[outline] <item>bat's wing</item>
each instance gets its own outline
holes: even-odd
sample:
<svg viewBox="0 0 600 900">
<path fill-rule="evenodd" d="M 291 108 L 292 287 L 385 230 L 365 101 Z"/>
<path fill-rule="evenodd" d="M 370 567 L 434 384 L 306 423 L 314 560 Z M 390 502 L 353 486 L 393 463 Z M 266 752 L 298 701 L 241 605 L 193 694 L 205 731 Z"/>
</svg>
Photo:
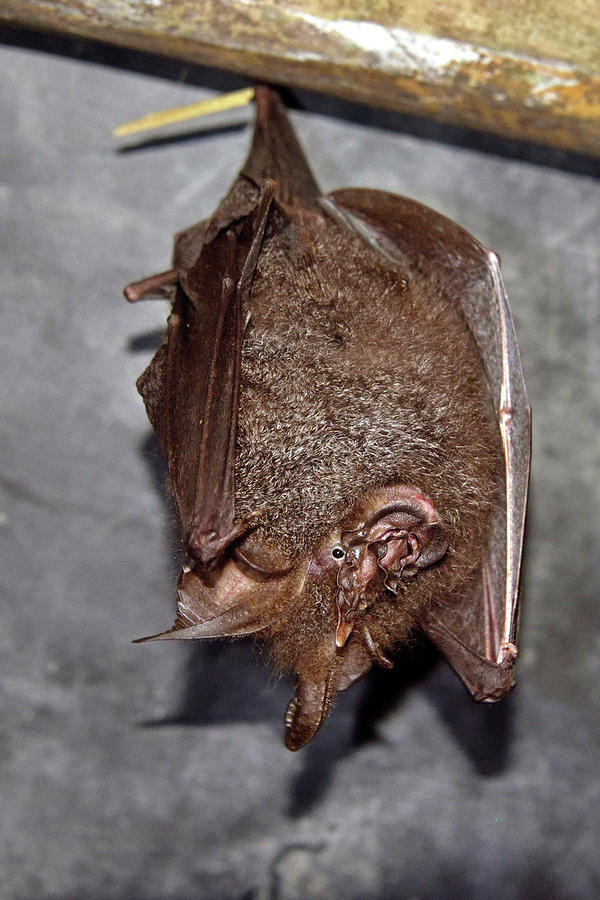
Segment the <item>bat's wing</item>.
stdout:
<svg viewBox="0 0 600 900">
<path fill-rule="evenodd" d="M 497 415 L 505 459 L 505 506 L 497 511 L 479 579 L 468 596 L 442 607 L 431 608 L 421 625 L 478 700 L 498 700 L 514 686 L 512 673 L 518 626 L 518 590 L 530 462 L 530 412 L 512 320 L 496 256 L 456 224 L 415 201 L 382 192 L 348 189 L 334 192 L 322 201 L 323 208 L 337 220 L 362 234 L 372 246 L 403 269 L 415 268 L 436 275 L 460 305 L 478 348 Z"/>
<path fill-rule="evenodd" d="M 212 218 L 176 235 L 173 270 L 132 285 L 125 292 L 129 300 L 175 292 L 166 339 L 138 383 L 149 417 L 168 462 L 171 485 L 189 555 L 201 563 L 202 572 L 184 570 L 178 584 L 178 612 L 173 628 L 156 638 L 197 638 L 246 634 L 264 629 L 278 620 L 297 599 L 299 587 L 288 568 L 277 572 L 278 566 L 257 564 L 256 547 L 250 561 L 237 546 L 237 562 L 227 561 L 226 570 L 235 569 L 235 584 L 223 593 L 210 588 L 209 569 L 224 558 L 224 550 L 245 535 L 254 514 L 237 521 L 234 502 L 234 469 L 242 342 L 249 311 L 249 295 L 272 203 L 277 203 L 279 219 L 293 217 L 296 210 L 316 209 L 319 191 L 278 95 L 264 85 L 256 88 L 257 115 L 252 147 L 242 172 Z"/>
<path fill-rule="evenodd" d="M 190 555 L 209 565 L 247 526 L 246 522 L 235 522 L 233 475 L 241 354 L 246 306 L 274 191 L 274 183 L 266 180 L 260 191 L 246 180 L 240 178 L 211 221 L 178 236 L 176 243 L 177 288 L 169 321 L 167 339 L 137 384 L 168 462 L 172 489 Z"/>
<path fill-rule="evenodd" d="M 225 578 L 229 583 L 224 591 L 214 592 L 194 570 L 184 569 L 179 578 L 177 589 L 177 613 L 173 626 L 163 633 L 140 639 L 136 642 L 163 639 L 201 639 L 219 637 L 239 637 L 262 631 L 275 623 L 286 614 L 297 599 L 301 588 L 303 573 L 291 573 L 286 577 L 252 577 L 246 569 L 245 575 L 230 561 Z"/>
<path fill-rule="evenodd" d="M 319 191 L 277 94 L 264 85 L 256 88 L 257 115 L 252 147 L 242 173 L 211 219 L 180 233 L 176 238 L 173 270 L 132 285 L 125 292 L 131 301 L 176 287 L 166 341 L 138 382 L 151 422 L 168 461 L 171 484 L 189 554 L 207 567 L 219 560 L 226 548 L 248 530 L 250 519 L 239 521 L 235 518 L 233 478 L 242 342 L 250 292 L 265 229 L 273 200 L 282 211 L 315 207 Z"/>
</svg>

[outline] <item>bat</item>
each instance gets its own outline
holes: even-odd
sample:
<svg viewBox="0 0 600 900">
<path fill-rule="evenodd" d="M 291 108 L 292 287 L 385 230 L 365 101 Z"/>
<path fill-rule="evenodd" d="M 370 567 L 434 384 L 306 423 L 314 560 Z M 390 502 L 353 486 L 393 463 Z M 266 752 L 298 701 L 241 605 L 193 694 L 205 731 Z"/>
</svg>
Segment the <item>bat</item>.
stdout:
<svg viewBox="0 0 600 900">
<path fill-rule="evenodd" d="M 421 631 L 438 647 L 477 701 L 497 701 L 512 689 L 518 622 L 518 588 L 530 460 L 530 412 L 513 326 L 497 257 L 456 224 L 411 199 L 376 190 L 344 189 L 322 196 L 276 91 L 258 86 L 253 144 L 243 169 L 212 217 L 176 235 L 172 269 L 126 287 L 128 301 L 158 296 L 172 299 L 166 338 L 137 384 L 166 460 L 186 558 L 177 583 L 177 613 L 172 629 L 142 640 L 229 638 L 252 634 L 266 643 L 277 669 L 296 675 L 296 691 L 285 716 L 285 746 L 295 751 L 311 740 L 325 719 L 336 695 L 365 675 L 374 664 L 390 669 L 392 653 Z"/>
</svg>

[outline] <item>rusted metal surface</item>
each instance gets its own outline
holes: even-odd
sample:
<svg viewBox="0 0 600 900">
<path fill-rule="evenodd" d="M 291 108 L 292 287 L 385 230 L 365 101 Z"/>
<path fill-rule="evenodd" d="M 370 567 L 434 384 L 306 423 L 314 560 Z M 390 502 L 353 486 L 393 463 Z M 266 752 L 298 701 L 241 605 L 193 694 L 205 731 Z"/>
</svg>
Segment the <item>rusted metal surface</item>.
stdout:
<svg viewBox="0 0 600 900">
<path fill-rule="evenodd" d="M 507 0 L 500 6 L 491 0 L 411 0 L 401 3 L 385 0 L 201 0 L 0 0 L 0 19 L 32 28 L 57 30 L 238 72 L 254 79 L 304 87 L 354 100 L 514 137 L 542 142 L 600 156 L 600 2 L 596 0 Z"/>
</svg>

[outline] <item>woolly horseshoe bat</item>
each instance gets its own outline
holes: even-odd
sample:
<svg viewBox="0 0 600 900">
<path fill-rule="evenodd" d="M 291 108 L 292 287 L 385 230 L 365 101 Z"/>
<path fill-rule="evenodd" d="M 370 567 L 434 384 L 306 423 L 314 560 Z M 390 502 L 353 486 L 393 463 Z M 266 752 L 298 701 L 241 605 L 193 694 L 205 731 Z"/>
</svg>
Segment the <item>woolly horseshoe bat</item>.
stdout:
<svg viewBox="0 0 600 900">
<path fill-rule="evenodd" d="M 476 700 L 496 701 L 511 691 L 516 650 L 518 584 L 529 467 L 529 410 L 514 332 L 496 256 L 452 222 L 412 200 L 375 190 L 343 189 L 322 197 L 276 93 L 263 85 L 256 90 L 256 126 L 246 166 L 212 217 L 176 235 L 173 269 L 129 286 L 125 292 L 130 302 L 155 295 L 173 298 L 166 339 L 137 384 L 167 461 L 187 559 L 177 585 L 177 615 L 172 629 L 149 639 L 200 639 L 255 634 L 267 642 L 277 667 L 297 674 L 296 692 L 286 715 L 286 747 L 296 751 L 314 736 L 337 694 L 363 676 L 375 664 L 391 668 L 390 654 L 419 629 L 442 651 Z"/>
</svg>

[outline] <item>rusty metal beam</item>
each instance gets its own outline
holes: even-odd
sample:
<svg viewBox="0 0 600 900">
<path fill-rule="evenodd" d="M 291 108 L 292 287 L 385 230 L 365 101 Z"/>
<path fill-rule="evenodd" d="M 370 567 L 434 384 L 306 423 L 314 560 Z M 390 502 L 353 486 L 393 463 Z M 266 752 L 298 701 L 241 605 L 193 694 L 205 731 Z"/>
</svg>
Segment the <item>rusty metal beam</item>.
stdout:
<svg viewBox="0 0 600 900">
<path fill-rule="evenodd" d="M 0 20 L 35 29 L 49 29 L 174 57 L 194 63 L 232 70 L 254 79 L 307 88 L 370 104 L 522 139 L 531 140 L 600 156 L 600 2 L 594 0 L 506 0 L 500 5 L 493 0 L 359 0 L 247 0 L 0 0 Z"/>
</svg>

